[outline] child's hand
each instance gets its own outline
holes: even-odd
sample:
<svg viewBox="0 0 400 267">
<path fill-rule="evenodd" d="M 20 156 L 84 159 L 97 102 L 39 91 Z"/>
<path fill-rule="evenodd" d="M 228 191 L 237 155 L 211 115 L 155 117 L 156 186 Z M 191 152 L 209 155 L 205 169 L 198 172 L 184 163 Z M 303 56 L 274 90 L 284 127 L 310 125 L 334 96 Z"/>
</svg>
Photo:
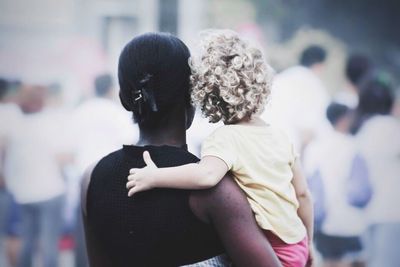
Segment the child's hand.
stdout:
<svg viewBox="0 0 400 267">
<path fill-rule="evenodd" d="M 130 169 L 130 174 L 128 177 L 128 181 L 126 185 L 127 189 L 129 189 L 128 196 L 131 196 L 136 193 L 141 191 L 145 191 L 153 188 L 152 184 L 154 171 L 157 170 L 157 166 L 155 164 L 152 160 L 148 151 L 143 152 L 143 156 L 146 166 L 143 168 L 134 168 Z"/>
</svg>

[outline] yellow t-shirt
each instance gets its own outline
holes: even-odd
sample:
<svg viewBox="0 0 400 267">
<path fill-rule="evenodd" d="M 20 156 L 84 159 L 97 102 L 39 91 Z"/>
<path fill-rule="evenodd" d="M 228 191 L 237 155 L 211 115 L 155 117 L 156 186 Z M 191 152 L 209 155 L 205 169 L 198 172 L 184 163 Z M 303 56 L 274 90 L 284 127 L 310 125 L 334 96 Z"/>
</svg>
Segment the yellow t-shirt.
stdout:
<svg viewBox="0 0 400 267">
<path fill-rule="evenodd" d="M 202 144 L 201 156 L 214 156 L 224 160 L 238 184 L 245 193 L 260 227 L 266 230 L 270 230 L 282 239 L 285 243 L 292 244 L 301 241 L 306 235 L 306 229 L 297 213 L 299 205 L 292 182 L 293 173 L 291 168 L 296 158 L 292 143 L 284 133 L 270 125 L 263 126 L 225 125 L 214 131 Z"/>
</svg>

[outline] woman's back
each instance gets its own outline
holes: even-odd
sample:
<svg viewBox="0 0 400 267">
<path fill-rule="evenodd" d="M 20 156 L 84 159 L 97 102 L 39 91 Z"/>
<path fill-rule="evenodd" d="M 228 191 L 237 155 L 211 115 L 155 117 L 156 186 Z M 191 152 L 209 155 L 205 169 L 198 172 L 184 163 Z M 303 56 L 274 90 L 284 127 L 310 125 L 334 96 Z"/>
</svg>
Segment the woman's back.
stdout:
<svg viewBox="0 0 400 267">
<path fill-rule="evenodd" d="M 222 249 L 212 229 L 194 216 L 189 206 L 189 191 L 164 189 L 158 189 L 137 195 L 133 198 L 127 198 L 126 177 L 131 167 L 143 167 L 144 163 L 142 157 L 143 151 L 147 150 L 151 153 L 154 160 L 159 166 L 167 167 L 196 162 L 197 158 L 183 149 L 167 146 L 147 146 L 143 147 L 125 146 L 120 150 L 112 153 L 102 159 L 93 170 L 87 196 L 87 223 L 92 226 L 93 234 L 103 246 L 114 266 L 175 266 L 203 260 L 222 253 Z"/>
</svg>

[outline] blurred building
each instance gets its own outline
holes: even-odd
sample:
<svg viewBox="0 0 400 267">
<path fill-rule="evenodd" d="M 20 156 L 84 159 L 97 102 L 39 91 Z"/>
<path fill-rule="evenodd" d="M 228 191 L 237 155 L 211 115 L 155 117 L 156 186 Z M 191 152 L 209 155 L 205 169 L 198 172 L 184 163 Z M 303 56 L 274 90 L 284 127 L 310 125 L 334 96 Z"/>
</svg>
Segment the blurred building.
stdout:
<svg viewBox="0 0 400 267">
<path fill-rule="evenodd" d="M 90 89 L 94 76 L 107 70 L 116 72 L 117 60 L 123 45 L 135 35 L 150 31 L 164 31 L 177 34 L 189 42 L 203 26 L 202 22 L 204 1 L 198 0 L 191 1 L 177 0 L 35 0 L 28 1 L 19 0 L 1 0 L 0 5 L 0 76 L 20 78 L 26 81 L 35 82 L 52 82 L 56 79 L 66 86 L 67 99 L 73 101 L 80 97 L 80 92 L 87 94 Z"/>
</svg>

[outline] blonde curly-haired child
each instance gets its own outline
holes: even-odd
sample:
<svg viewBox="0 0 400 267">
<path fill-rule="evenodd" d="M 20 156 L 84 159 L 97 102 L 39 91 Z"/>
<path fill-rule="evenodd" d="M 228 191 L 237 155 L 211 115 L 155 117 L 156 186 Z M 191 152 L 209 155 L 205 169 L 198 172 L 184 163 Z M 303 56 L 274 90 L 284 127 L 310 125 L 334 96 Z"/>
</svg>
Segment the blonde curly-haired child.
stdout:
<svg viewBox="0 0 400 267">
<path fill-rule="evenodd" d="M 144 159 L 147 166 L 141 169 L 131 169 L 127 184 L 130 196 L 137 192 L 157 188 L 203 189 L 213 187 L 229 172 L 246 195 L 258 224 L 262 229 L 281 262 L 283 266 L 300 267 L 311 264 L 312 257 L 310 252 L 313 228 L 312 203 L 305 179 L 301 172 L 295 151 L 291 142 L 283 132 L 262 120 L 258 115 L 262 112 L 270 93 L 273 72 L 263 58 L 261 51 L 243 40 L 237 33 L 227 30 L 210 30 L 203 34 L 202 47 L 204 51 L 197 61 L 192 59 L 190 63 L 192 70 L 192 100 L 213 123 L 221 121 L 225 124 L 211 134 L 202 144 L 201 159 L 198 163 L 168 168 L 157 168 L 152 161 L 148 152 L 144 152 Z"/>
</svg>

